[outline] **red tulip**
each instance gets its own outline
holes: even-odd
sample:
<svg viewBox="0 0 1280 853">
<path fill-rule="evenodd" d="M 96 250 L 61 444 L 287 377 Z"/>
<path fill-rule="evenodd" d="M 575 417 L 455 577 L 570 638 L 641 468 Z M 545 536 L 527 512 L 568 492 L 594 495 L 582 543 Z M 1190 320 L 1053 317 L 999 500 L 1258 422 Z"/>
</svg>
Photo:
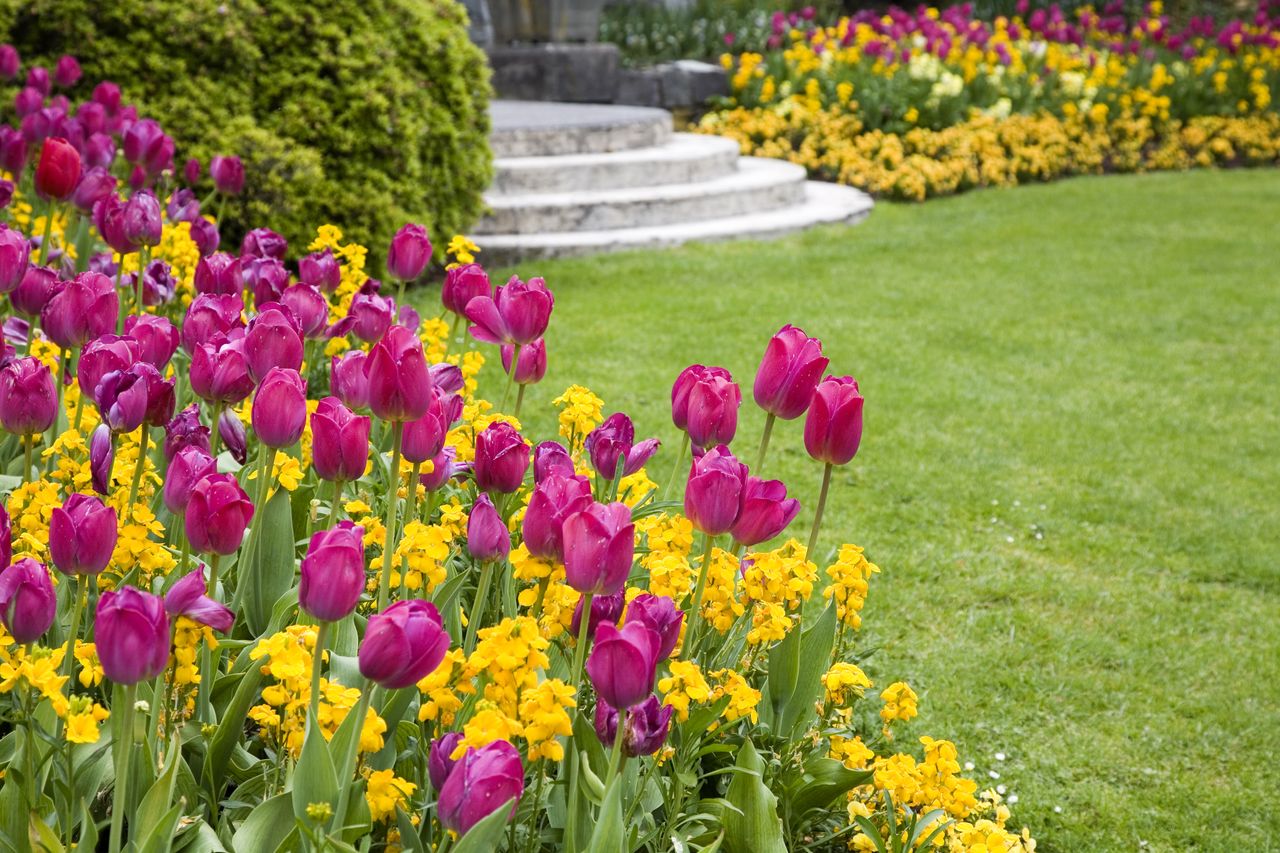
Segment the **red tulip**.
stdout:
<svg viewBox="0 0 1280 853">
<path fill-rule="evenodd" d="M 72 195 L 79 181 L 81 172 L 81 161 L 80 154 L 72 144 L 62 137 L 52 137 L 44 141 L 35 174 L 35 186 L 37 194 L 42 197 L 60 200 L 66 200 Z"/>
<path fill-rule="evenodd" d="M 850 376 L 840 377 L 828 376 L 817 386 L 804 427 L 804 439 L 806 450 L 816 460 L 831 465 L 844 465 L 853 459 L 859 448 L 863 427 L 863 398 L 860 394 L 857 383 Z"/>
</svg>

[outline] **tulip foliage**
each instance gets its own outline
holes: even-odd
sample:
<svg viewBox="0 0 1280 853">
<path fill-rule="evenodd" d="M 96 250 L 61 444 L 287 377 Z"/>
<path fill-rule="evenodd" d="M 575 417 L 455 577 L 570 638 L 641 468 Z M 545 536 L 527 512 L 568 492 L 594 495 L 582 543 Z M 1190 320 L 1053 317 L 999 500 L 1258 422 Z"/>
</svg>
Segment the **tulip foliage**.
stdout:
<svg viewBox="0 0 1280 853">
<path fill-rule="evenodd" d="M 671 419 L 685 437 L 674 454 L 580 385 L 554 399 L 525 393 L 544 376 L 555 297 L 541 277 L 493 287 L 465 237 L 451 241 L 439 315 L 424 319 L 402 299 L 403 283 L 431 275 L 426 231 L 408 224 L 386 252 L 396 296 L 363 271 L 367 252 L 324 225 L 313 244 L 293 250 L 268 227 L 251 231 L 239 247 L 223 246 L 203 204 L 177 183 L 171 141 L 101 85 L 89 105 L 59 115 L 69 141 L 44 145 L 34 171 L 10 160 L 11 200 L 0 234 L 0 264 L 9 304 L 0 373 L 4 508 L 0 515 L 0 687 L 5 729 L 0 744 L 0 836 L 11 849 L 214 850 L 814 850 L 881 843 L 907 820 L 919 840 L 1004 836 L 1007 814 L 960 775 L 951 744 L 926 738 L 923 760 L 891 753 L 891 726 L 916 716 L 916 696 L 904 682 L 887 686 L 877 710 L 860 700 L 873 685 L 855 662 L 854 641 L 873 566 L 856 546 L 817 548 L 833 470 L 854 460 L 861 439 L 863 398 L 851 377 L 827 376 L 821 342 L 788 325 L 768 343 L 752 389 L 767 427 L 749 466 L 734 445 L 743 395 L 727 369 L 694 365 L 673 378 Z M 823 482 L 807 545 L 786 536 L 801 508 L 782 482 L 763 478 L 773 423 L 804 417 L 804 443 Z M 132 192 L 109 187 L 88 211 L 66 205 L 94 175 L 77 163 L 131 176 Z M 533 406 L 559 408 L 558 436 L 531 436 L 518 418 Z M 226 157 L 210 164 L 221 192 L 240 192 L 244 174 Z"/>
</svg>

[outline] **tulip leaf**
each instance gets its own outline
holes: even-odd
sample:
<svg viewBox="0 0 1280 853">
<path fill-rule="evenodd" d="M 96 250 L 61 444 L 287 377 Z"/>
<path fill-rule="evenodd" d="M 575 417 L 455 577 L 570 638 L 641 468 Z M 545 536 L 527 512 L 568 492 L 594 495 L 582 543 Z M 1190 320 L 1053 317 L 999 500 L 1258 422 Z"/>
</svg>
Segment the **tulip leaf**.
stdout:
<svg viewBox="0 0 1280 853">
<path fill-rule="evenodd" d="M 764 763 L 751 741 L 747 740 L 740 751 L 731 782 L 725 796 L 727 803 L 734 807 L 723 814 L 724 848 L 729 853 L 787 853 L 783 835 L 782 823 L 777 814 L 777 798 L 763 781 Z"/>
<path fill-rule="evenodd" d="M 238 851 L 272 851 L 278 849 L 292 835 L 296 832 L 293 816 L 293 804 L 289 792 L 276 796 L 256 806 L 236 831 L 232 840 L 232 848 Z"/>
<path fill-rule="evenodd" d="M 396 812 L 397 826 L 399 830 L 402 849 L 408 853 L 428 853 L 419 834 L 419 828 L 415 827 L 410 816 L 401 808 L 397 805 Z"/>
<path fill-rule="evenodd" d="M 615 775 L 605 792 L 601 809 L 587 849 L 588 853 L 616 853 L 628 849 L 624 841 L 625 831 L 622 800 L 623 779 L 621 775 Z"/>
<path fill-rule="evenodd" d="M 182 813 L 182 804 L 174 806 L 162 815 L 154 825 L 139 822 L 138 827 L 140 831 L 152 826 L 150 830 L 140 845 L 134 849 L 139 853 L 169 853 L 174 837 L 174 832 Z"/>
<path fill-rule="evenodd" d="M 209 783 L 209 790 L 219 791 L 230 764 L 230 758 L 240 740 L 248 712 L 256 697 L 263 678 L 260 667 L 254 666 L 245 671 L 229 703 L 222 713 L 217 729 L 209 742 L 202 775 Z M 247 658 L 247 654 L 240 657 Z"/>
<path fill-rule="evenodd" d="M 30 814 L 29 823 L 30 840 L 37 843 L 41 853 L 64 853 L 65 849 L 57 835 L 50 826 L 40 819 L 35 811 Z"/>
<path fill-rule="evenodd" d="M 786 785 L 786 794 L 789 806 L 788 811 L 795 823 L 791 829 L 796 829 L 802 824 L 807 813 L 815 809 L 824 811 L 836 799 L 856 787 L 869 783 L 874 775 L 870 770 L 851 770 L 838 760 L 825 757 L 814 757 L 805 763 L 802 771 L 796 772 Z"/>
<path fill-rule="evenodd" d="M 258 528 L 254 537 L 254 552 L 246 563 L 238 569 L 242 615 L 253 633 L 260 634 L 267 625 L 275 602 L 294 585 L 296 572 L 293 524 L 289 492 L 280 487 L 259 511 L 253 522 Z"/>
<path fill-rule="evenodd" d="M 164 770 L 145 794 L 135 815 L 136 826 L 140 829 L 149 828 L 158 828 L 169 810 L 173 799 L 178 764 L 180 763 L 179 743 L 176 737 L 171 745 Z M 171 831 L 165 836 L 171 838 Z"/>
<path fill-rule="evenodd" d="M 801 628 L 797 625 L 779 642 L 772 647 L 768 654 L 768 673 L 761 710 L 766 723 L 772 727 L 776 726 L 796 688 L 800 668 Z"/>
<path fill-rule="evenodd" d="M 308 722 L 301 753 L 292 777 L 292 799 L 295 818 L 306 821 L 307 805 L 321 803 L 334 804 L 338 795 L 338 782 L 333 761 L 318 724 L 312 718 Z"/>
<path fill-rule="evenodd" d="M 451 849 L 453 853 L 491 853 L 499 847 L 507 825 L 513 802 L 509 800 L 490 814 L 475 824 Z"/>
<path fill-rule="evenodd" d="M 794 733 L 794 729 L 812 716 L 814 703 L 822 693 L 822 676 L 828 670 L 837 627 L 836 606 L 833 601 L 824 611 L 817 621 L 804 632 L 800 641 L 799 667 L 794 687 L 779 718 L 775 733 L 785 738 Z"/>
<path fill-rule="evenodd" d="M 391 768 L 395 763 L 398 753 L 397 739 L 394 735 L 398 727 L 407 723 L 402 723 L 402 719 L 418 695 L 416 689 L 403 689 L 392 691 L 388 700 L 378 712 L 388 727 L 388 734 L 384 747 L 377 753 L 367 758 L 367 763 L 373 770 L 383 770 Z M 417 727 L 416 719 L 410 726 L 416 733 Z"/>
</svg>

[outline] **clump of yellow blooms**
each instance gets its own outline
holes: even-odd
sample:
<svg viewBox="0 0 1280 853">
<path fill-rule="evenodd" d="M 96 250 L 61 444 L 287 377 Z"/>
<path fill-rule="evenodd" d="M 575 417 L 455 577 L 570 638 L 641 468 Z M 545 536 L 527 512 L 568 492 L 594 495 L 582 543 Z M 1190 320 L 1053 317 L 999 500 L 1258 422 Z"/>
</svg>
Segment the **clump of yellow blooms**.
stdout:
<svg viewBox="0 0 1280 853">
<path fill-rule="evenodd" d="M 464 668 L 465 656 L 461 648 L 450 649 L 438 668 L 418 682 L 416 686 L 423 696 L 418 715 L 420 721 L 436 723 L 441 728 L 452 725 L 457 713 L 462 707 L 463 701 L 454 685 Z M 470 688 L 464 692 L 474 692 Z"/>
<path fill-rule="evenodd" d="M 579 385 L 571 385 L 558 397 L 553 400 L 553 404 L 560 409 L 558 420 L 559 424 L 559 433 L 565 440 L 572 455 L 576 455 L 581 452 L 583 442 L 589 433 L 603 422 L 603 400 L 588 389 Z"/>
<path fill-rule="evenodd" d="M 861 612 L 868 593 L 870 576 L 880 571 L 879 567 L 867 560 L 861 547 L 851 544 L 845 544 L 840 547 L 837 561 L 826 569 L 826 574 L 832 581 L 824 590 L 824 597 L 834 600 L 837 606 L 837 618 L 846 626 L 856 629 L 861 627 Z"/>
<path fill-rule="evenodd" d="M 824 674 L 822 679 L 825 692 L 825 703 L 837 707 L 847 706 L 852 698 L 861 697 L 865 690 L 873 686 L 871 681 L 859 667 L 851 663 L 841 661 L 836 663 Z"/>
<path fill-rule="evenodd" d="M 663 703 L 675 709 L 675 716 L 680 722 L 687 721 L 691 704 L 704 704 L 711 700 L 712 690 L 698 665 L 692 661 L 673 659 L 669 663 L 669 675 L 659 680 L 657 687 L 659 692 L 663 694 Z"/>
<path fill-rule="evenodd" d="M 752 687 L 743 675 L 735 670 L 725 669 L 712 672 L 711 676 L 717 683 L 711 694 L 711 701 L 715 702 L 727 696 L 729 700 L 722 714 L 723 718 L 730 723 L 747 717 L 753 724 L 758 722 L 757 707 L 762 697 L 761 692 Z"/>
<path fill-rule="evenodd" d="M 729 552 L 715 547 L 707 577 L 707 582 L 702 604 L 702 615 L 705 621 L 719 633 L 724 634 L 732 628 L 736 620 L 745 613 L 745 607 L 737 593 L 739 573 L 739 559 Z"/>
<path fill-rule="evenodd" d="M 891 736 L 889 726 L 894 722 L 907 722 L 918 715 L 917 695 L 906 682 L 893 682 L 881 692 L 880 697 L 884 704 L 880 711 L 880 716 L 885 724 L 884 732 L 887 737 Z"/>
<path fill-rule="evenodd" d="M 409 802 L 417 788 L 416 784 L 396 776 L 393 769 L 372 771 L 368 776 L 365 795 L 372 819 L 377 822 L 395 821 L 397 808 L 407 810 Z"/>
<path fill-rule="evenodd" d="M 752 606 L 752 626 L 747 636 L 747 642 L 753 645 L 781 640 L 792 630 L 795 621 L 793 615 L 812 594 L 816 575 L 816 566 L 807 560 L 805 547 L 794 538 L 773 551 L 752 553 L 744 562 L 743 583 L 745 596 Z"/>
<path fill-rule="evenodd" d="M 482 673 L 486 676 L 482 695 L 509 717 L 517 717 L 522 692 L 538 686 L 538 672 L 547 669 L 551 663 L 545 651 L 551 643 L 541 635 L 536 620 L 523 616 L 514 618 L 509 617 L 496 624 L 479 630 L 476 648 L 467 659 L 465 677 L 474 678 Z"/>
<path fill-rule="evenodd" d="M 541 757 L 560 762 L 564 757 L 564 746 L 556 739 L 561 736 L 566 737 L 572 735 L 572 722 L 566 709 L 577 707 L 574 689 L 559 679 L 549 679 L 522 693 L 519 706 L 519 718 L 523 727 L 523 736 L 528 744 L 527 759 L 531 762 Z"/>
</svg>

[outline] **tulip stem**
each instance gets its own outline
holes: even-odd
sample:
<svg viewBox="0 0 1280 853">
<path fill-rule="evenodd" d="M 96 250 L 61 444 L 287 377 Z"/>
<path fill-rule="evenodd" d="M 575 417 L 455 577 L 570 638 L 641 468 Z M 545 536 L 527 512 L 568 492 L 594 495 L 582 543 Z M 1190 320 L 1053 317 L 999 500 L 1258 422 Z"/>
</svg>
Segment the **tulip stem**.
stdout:
<svg viewBox="0 0 1280 853">
<path fill-rule="evenodd" d="M 628 708 L 618 708 L 617 725 L 614 742 L 611 753 L 608 771 L 604 781 L 606 786 L 613 783 L 614 776 L 621 771 L 625 759 L 622 754 L 622 749 L 628 712 Z"/>
<path fill-rule="evenodd" d="M 466 640 L 464 647 L 466 654 L 470 655 L 474 648 L 480 622 L 485 610 L 492 580 L 494 560 L 485 560 L 481 566 L 481 573 L 476 596 L 468 621 Z"/>
<path fill-rule="evenodd" d="M 690 445 L 690 439 L 688 433 L 684 431 L 679 452 L 676 458 L 671 475 L 663 495 L 668 498 L 675 483 L 682 466 L 685 456 L 689 449 Z"/>
<path fill-rule="evenodd" d="M 573 683 L 575 687 L 575 693 L 580 692 L 582 676 L 591 619 L 591 608 L 594 594 L 588 593 L 583 595 L 582 602 L 582 615 L 580 621 L 577 645 L 575 649 L 574 664 L 572 672 Z"/>
<path fill-rule="evenodd" d="M 143 245 L 139 250 L 138 262 L 139 266 L 136 276 L 135 287 L 135 298 L 134 309 L 136 314 L 141 316 L 143 312 L 144 283 L 145 269 L 148 261 L 149 251 L 149 247 Z"/>
<path fill-rule="evenodd" d="M 421 462 L 413 462 L 412 475 L 409 482 L 407 498 L 408 502 L 403 523 L 404 528 L 415 518 L 417 509 L 417 495 L 420 482 L 420 476 Z M 407 593 L 408 555 L 405 554 L 399 567 L 400 581 L 400 599 L 406 599 Z"/>
<path fill-rule="evenodd" d="M 807 558 L 811 561 L 815 560 L 814 550 L 818 541 L 821 523 L 826 502 L 834 466 L 828 462 L 824 468 L 823 478 L 807 548 Z"/>
<path fill-rule="evenodd" d="M 123 704 L 120 720 L 120 740 L 116 743 L 115 768 L 115 795 L 113 799 L 109 849 L 110 853 L 120 853 L 122 839 L 124 814 L 128 807 L 130 773 L 128 771 L 128 765 L 131 754 L 134 731 L 136 684 L 122 686 Z"/>
<path fill-rule="evenodd" d="M 38 266 L 45 266 L 48 258 L 52 231 L 52 227 L 56 206 L 56 202 L 52 199 L 50 199 L 47 207 L 42 238 L 41 243 L 38 260 Z"/>
<path fill-rule="evenodd" d="M 123 335 L 125 309 L 125 301 L 120 293 L 123 276 L 123 267 L 124 255 L 121 254 L 117 267 L 114 287 L 117 294 L 118 308 L 116 334 Z"/>
<path fill-rule="evenodd" d="M 22 479 L 22 484 L 25 485 L 31 481 L 33 458 L 34 434 L 29 434 L 21 437 L 24 450 L 24 463 Z"/>
<path fill-rule="evenodd" d="M 515 343 L 510 370 L 507 375 L 507 382 L 499 409 L 500 410 L 504 409 L 518 368 L 518 361 L 522 346 Z"/>
<path fill-rule="evenodd" d="M 379 612 L 385 611 L 389 598 L 391 569 L 396 546 L 396 527 L 399 505 L 398 491 L 400 479 L 400 464 L 404 425 L 404 421 L 395 421 L 393 427 L 393 447 L 389 478 L 388 506 L 386 511 L 385 532 L 385 543 L 383 551 L 383 563 L 379 589 L 378 608 Z"/>
<path fill-rule="evenodd" d="M 87 605 L 88 593 L 87 575 L 77 573 L 76 578 L 77 588 L 71 615 L 71 619 L 62 666 L 62 674 L 70 681 L 74 674 L 74 652 L 82 614 Z"/>
<path fill-rule="evenodd" d="M 704 534 L 706 541 L 698 580 L 691 604 L 692 610 L 689 620 L 689 626 L 686 633 L 686 641 L 683 647 L 683 654 L 685 658 L 692 659 L 695 649 L 702 621 L 701 603 L 704 596 L 714 549 L 714 537 L 709 534 Z"/>
<path fill-rule="evenodd" d="M 334 817 L 336 821 L 335 829 L 340 833 L 344 825 L 350 791 L 356 785 L 350 780 L 354 770 L 358 744 L 360 740 L 360 732 L 358 728 L 356 735 L 346 745 L 346 752 L 337 768 L 340 793 Z M 352 713 L 357 714 L 356 720 L 359 727 L 363 726 L 375 687 L 368 680 L 364 679 L 358 704 Z"/>
<path fill-rule="evenodd" d="M 330 623 L 320 619 L 317 628 L 312 664 L 309 725 L 318 725 L 318 713 L 321 673 L 325 647 L 328 637 Z"/>
<path fill-rule="evenodd" d="M 513 416 L 518 418 L 521 410 L 522 404 L 527 386 L 526 384 L 520 384 L 518 388 L 516 400 L 514 408 Z"/>
<path fill-rule="evenodd" d="M 220 402 L 217 402 L 212 405 L 211 417 L 210 455 L 216 460 L 220 451 L 221 441 L 221 437 L 218 425 L 224 404 Z"/>
<path fill-rule="evenodd" d="M 766 419 L 754 469 L 755 476 L 761 476 L 762 467 L 765 459 L 776 417 L 773 413 L 769 413 Z"/>
<path fill-rule="evenodd" d="M 573 666 L 571 674 L 575 700 L 581 691 L 582 674 L 591 619 L 592 602 L 594 597 L 592 593 L 585 593 L 582 598 L 582 608 Z M 580 771 L 577 764 L 580 759 L 578 750 L 571 746 L 571 763 L 569 767 L 568 819 L 566 824 L 564 849 L 577 849 L 577 838 L 578 787 Z M 575 720 L 581 713 L 582 702 L 578 701 L 573 712 Z"/>
<path fill-rule="evenodd" d="M 124 509 L 124 520 L 127 524 L 132 519 L 134 504 L 137 498 L 145 465 L 150 435 L 150 428 L 148 424 L 144 423 L 141 428 L 141 433 L 138 453 L 131 485 L 128 502 Z"/>
<path fill-rule="evenodd" d="M 58 359 L 58 367 L 55 390 L 57 403 L 56 412 L 62 413 L 63 389 L 69 362 L 69 355 L 61 353 Z M 50 426 L 48 436 L 48 445 L 52 449 L 58 434 L 58 425 L 59 415 L 55 415 L 53 422 Z M 51 470 L 54 454 L 49 453 L 46 459 L 44 469 L 46 477 Z"/>
</svg>

